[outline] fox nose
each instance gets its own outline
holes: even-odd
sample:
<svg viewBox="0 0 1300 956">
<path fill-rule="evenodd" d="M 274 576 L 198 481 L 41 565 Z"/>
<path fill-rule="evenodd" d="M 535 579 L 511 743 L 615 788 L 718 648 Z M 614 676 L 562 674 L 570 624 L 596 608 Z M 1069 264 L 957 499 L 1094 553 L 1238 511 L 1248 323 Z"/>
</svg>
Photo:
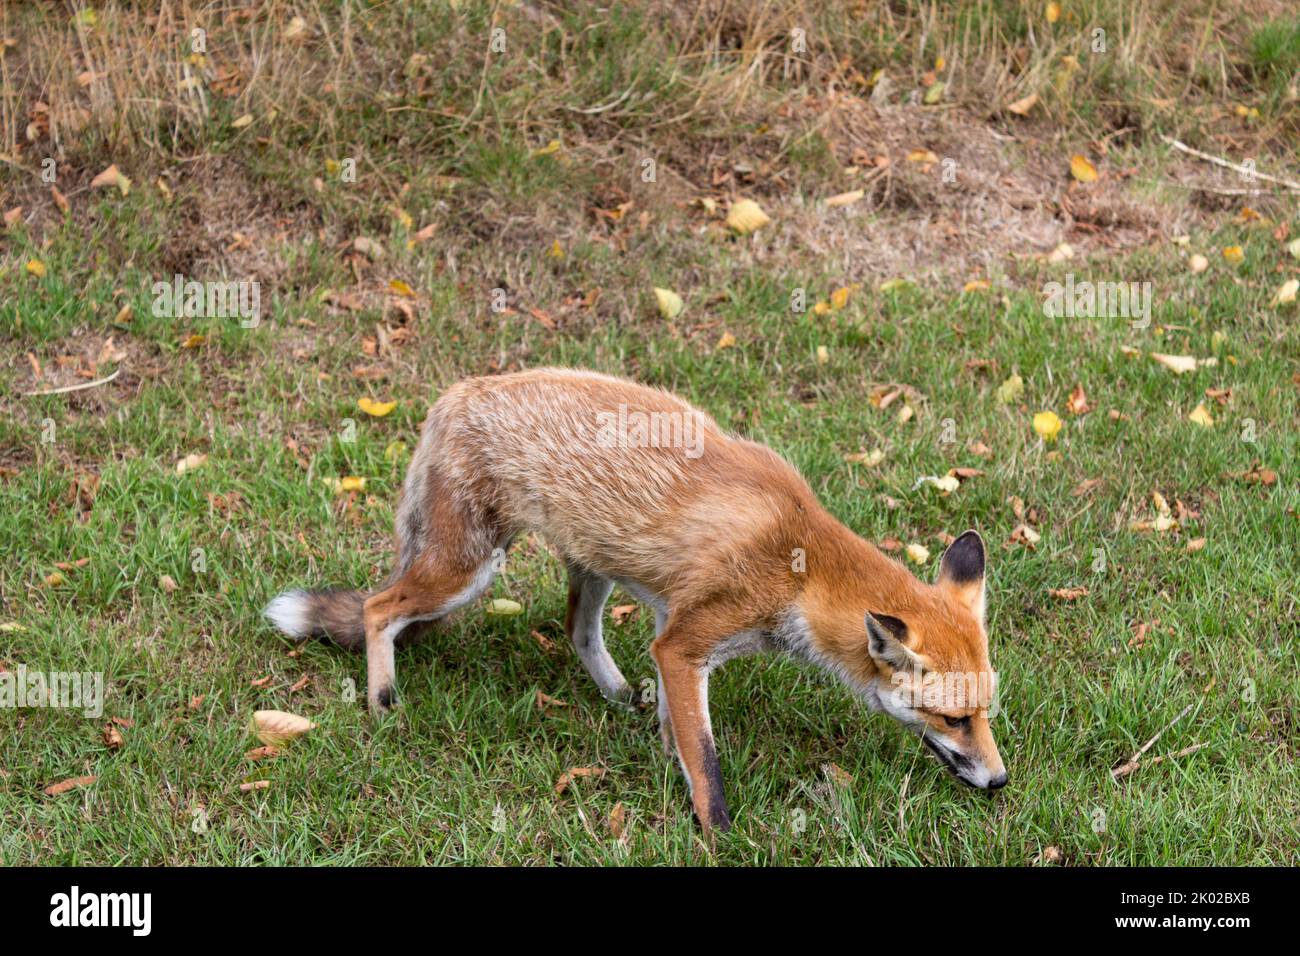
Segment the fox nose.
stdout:
<svg viewBox="0 0 1300 956">
<path fill-rule="evenodd" d="M 989 781 L 987 787 L 991 790 L 999 789 L 1005 786 L 1008 781 L 1008 775 L 1005 771 L 993 777 Z"/>
</svg>

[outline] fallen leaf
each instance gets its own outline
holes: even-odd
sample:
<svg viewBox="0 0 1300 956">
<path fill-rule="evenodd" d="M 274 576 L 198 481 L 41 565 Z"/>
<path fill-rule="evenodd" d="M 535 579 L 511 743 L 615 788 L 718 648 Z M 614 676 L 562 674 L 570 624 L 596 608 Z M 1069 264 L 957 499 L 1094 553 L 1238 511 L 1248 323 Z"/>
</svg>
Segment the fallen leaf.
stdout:
<svg viewBox="0 0 1300 956">
<path fill-rule="evenodd" d="M 1061 419 L 1053 412 L 1049 410 L 1035 414 L 1032 421 L 1034 431 L 1048 444 L 1055 440 L 1063 425 Z"/>
<path fill-rule="evenodd" d="M 1190 270 L 1194 273 L 1198 274 L 1205 271 L 1209 265 L 1208 259 L 1204 256 L 1200 254 L 1193 254 L 1188 261 Z"/>
<path fill-rule="evenodd" d="M 1207 540 L 1204 536 L 1189 540 L 1184 549 L 1189 553 L 1195 553 L 1201 550 L 1206 546 Z"/>
<path fill-rule="evenodd" d="M 1012 113 L 1019 116 L 1027 116 L 1034 106 L 1038 103 L 1039 99 L 1038 94 L 1032 93 L 1007 105 L 1007 110 Z"/>
<path fill-rule="evenodd" d="M 282 751 L 275 746 L 267 745 L 251 749 L 244 754 L 245 758 L 256 761 L 266 759 L 272 759 L 281 755 Z"/>
<path fill-rule="evenodd" d="M 1089 594 L 1089 589 L 1085 586 L 1078 586 L 1076 587 L 1067 587 L 1054 589 L 1050 589 L 1049 594 L 1054 597 L 1066 601 L 1074 601 Z"/>
<path fill-rule="evenodd" d="M 1222 253 L 1225 260 L 1233 264 L 1240 264 L 1244 259 L 1244 253 L 1242 247 L 1238 245 L 1233 245 L 1224 248 Z"/>
<path fill-rule="evenodd" d="M 999 401 L 1005 404 L 1013 402 L 1020 398 L 1024 392 L 1024 381 L 1018 374 L 1013 374 L 1002 383 L 996 390 L 996 395 Z"/>
<path fill-rule="evenodd" d="M 45 788 L 43 792 L 48 796 L 57 796 L 76 788 L 90 785 L 96 782 L 98 776 L 92 775 L 88 775 L 67 779 L 51 785 Z"/>
<path fill-rule="evenodd" d="M 1213 427 L 1214 421 L 1204 403 L 1199 403 L 1189 415 L 1189 420 L 1204 427 Z"/>
<path fill-rule="evenodd" d="M 406 282 L 398 278 L 390 279 L 389 288 L 395 293 L 406 298 L 416 298 L 417 295 L 414 289 Z"/>
<path fill-rule="evenodd" d="M 176 463 L 175 469 L 177 475 L 182 475 L 198 468 L 205 464 L 208 458 L 207 454 L 196 453 L 192 453 L 187 455 Z"/>
<path fill-rule="evenodd" d="M 620 800 L 614 807 L 609 814 L 608 823 L 609 830 L 615 839 L 621 840 L 624 836 L 626 824 L 626 811 L 623 803 Z"/>
<path fill-rule="evenodd" d="M 1020 523 L 1013 531 L 1008 540 L 1008 544 L 1021 544 L 1033 549 L 1041 539 L 1041 535 L 1035 530 L 1027 524 Z"/>
<path fill-rule="evenodd" d="M 1182 374 L 1193 371 L 1197 368 L 1197 361 L 1193 356 L 1181 355 L 1171 355 L 1159 353 L 1150 353 L 1150 357 L 1160 364 L 1168 368 L 1177 374 Z"/>
<path fill-rule="evenodd" d="M 1300 292 L 1300 280 L 1290 279 L 1283 283 L 1278 289 L 1270 301 L 1270 307 L 1277 307 L 1281 305 L 1294 304 L 1297 300 L 1297 293 Z"/>
<path fill-rule="evenodd" d="M 1097 487 L 1102 484 L 1103 480 L 1101 477 L 1082 480 L 1072 491 L 1071 495 L 1075 497 L 1081 497 L 1089 494 Z"/>
<path fill-rule="evenodd" d="M 163 591 L 170 593 L 175 592 L 179 586 L 175 580 L 169 575 L 164 574 L 159 577 L 159 584 Z"/>
<path fill-rule="evenodd" d="M 238 786 L 241 792 L 248 792 L 270 788 L 270 780 L 258 780 L 242 783 Z"/>
<path fill-rule="evenodd" d="M 1076 181 L 1087 183 L 1097 181 L 1099 175 L 1094 165 L 1083 154 L 1074 154 L 1070 160 L 1070 168 L 1071 174 Z"/>
<path fill-rule="evenodd" d="M 611 610 L 611 617 L 616 625 L 621 625 L 632 619 L 636 615 L 639 606 L 634 604 L 614 606 Z"/>
<path fill-rule="evenodd" d="M 771 219 L 754 200 L 742 199 L 732 204 L 725 223 L 739 234 L 748 234 L 770 223 Z"/>
<path fill-rule="evenodd" d="M 563 793 L 574 780 L 586 777 L 603 778 L 606 773 L 605 768 L 597 767 L 576 767 L 565 770 L 560 776 L 554 788 L 554 792 L 558 795 Z"/>
<path fill-rule="evenodd" d="M 1067 409 L 1070 414 L 1075 415 L 1081 415 L 1086 414 L 1092 410 L 1093 406 L 1088 403 L 1085 391 L 1081 384 L 1077 384 L 1071 392 L 1067 404 Z"/>
<path fill-rule="evenodd" d="M 287 745 L 298 737 L 315 728 L 316 724 L 305 718 L 288 712 L 273 710 L 259 710 L 254 713 L 250 721 L 250 729 L 265 745 L 278 747 Z"/>
<path fill-rule="evenodd" d="M 825 205 L 830 208 L 837 208 L 847 206 L 855 203 L 861 200 L 865 195 L 865 191 L 861 189 L 857 189 L 832 196 L 825 200 Z"/>
<path fill-rule="evenodd" d="M 730 348 L 735 346 L 737 341 L 734 335 L 729 332 L 724 332 L 715 347 L 719 350 Z"/>
<path fill-rule="evenodd" d="M 499 598 L 491 600 L 486 610 L 487 614 L 493 616 L 515 616 L 522 613 L 523 608 L 520 603 L 509 599 Z"/>
<path fill-rule="evenodd" d="M 44 278 L 48 272 L 45 265 L 41 260 L 35 259 L 31 259 L 26 264 L 26 271 L 30 274 L 38 278 Z"/>
<path fill-rule="evenodd" d="M 383 417 L 391 413 L 396 407 L 397 401 L 381 402 L 375 401 L 367 396 L 365 396 L 357 400 L 357 405 L 365 413 L 373 417 Z"/>
<path fill-rule="evenodd" d="M 907 544 L 905 549 L 905 553 L 909 560 L 919 565 L 926 563 L 930 557 L 930 552 L 926 547 L 918 543 Z"/>
<path fill-rule="evenodd" d="M 843 788 L 851 788 L 855 782 L 854 776 L 834 762 L 826 762 L 821 765 L 821 769 L 827 780 L 836 786 Z"/>
<path fill-rule="evenodd" d="M 106 746 L 111 750 L 116 750 L 121 748 L 124 742 L 123 737 L 117 727 L 111 723 L 104 726 L 101 736 Z"/>
<path fill-rule="evenodd" d="M 664 319 L 672 321 L 684 310 L 684 303 L 681 297 L 670 289 L 654 287 L 653 291 L 659 312 Z"/>
<path fill-rule="evenodd" d="M 117 187 L 123 196 L 130 194 L 131 180 L 121 173 L 115 163 L 106 168 L 92 179 L 90 186 L 94 188 Z"/>
<path fill-rule="evenodd" d="M 883 450 L 877 449 L 844 455 L 844 460 L 849 463 L 861 464 L 870 467 L 874 467 L 880 463 L 885 457 Z"/>
<path fill-rule="evenodd" d="M 570 705 L 561 699 L 548 695 L 539 690 L 536 693 L 535 702 L 539 710 L 545 710 L 549 707 L 567 707 Z"/>
<path fill-rule="evenodd" d="M 1054 1 L 1047 4 L 1045 11 L 1045 16 L 1048 23 L 1055 23 L 1059 20 L 1061 13 L 1061 7 L 1059 3 Z"/>
</svg>

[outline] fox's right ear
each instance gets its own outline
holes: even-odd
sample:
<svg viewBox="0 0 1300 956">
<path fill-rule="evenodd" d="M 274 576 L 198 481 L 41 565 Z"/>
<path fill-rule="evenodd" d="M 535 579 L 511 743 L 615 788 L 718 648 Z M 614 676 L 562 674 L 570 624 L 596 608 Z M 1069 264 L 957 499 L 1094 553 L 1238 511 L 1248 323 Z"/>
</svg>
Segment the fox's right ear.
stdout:
<svg viewBox="0 0 1300 956">
<path fill-rule="evenodd" d="M 889 615 L 866 612 L 865 617 L 869 651 L 874 660 L 894 670 L 904 670 L 920 668 L 920 661 L 916 654 L 907 647 L 909 635 L 907 625 L 901 619 Z"/>
<path fill-rule="evenodd" d="M 983 623 L 985 615 L 985 584 L 986 560 L 984 543 L 977 531 L 968 530 L 954 540 L 945 552 L 941 560 L 937 585 L 948 590 Z"/>
</svg>

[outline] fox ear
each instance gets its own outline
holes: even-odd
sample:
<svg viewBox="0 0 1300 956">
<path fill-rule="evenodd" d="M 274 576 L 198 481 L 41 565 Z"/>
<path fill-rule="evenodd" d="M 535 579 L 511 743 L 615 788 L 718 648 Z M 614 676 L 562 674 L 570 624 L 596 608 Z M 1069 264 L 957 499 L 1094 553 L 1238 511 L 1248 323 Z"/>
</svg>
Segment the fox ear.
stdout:
<svg viewBox="0 0 1300 956">
<path fill-rule="evenodd" d="M 919 658 L 906 645 L 908 638 L 908 629 L 905 623 L 896 617 L 868 612 L 865 615 L 869 651 L 874 661 L 887 665 L 894 670 L 918 668 L 920 664 Z"/>
<path fill-rule="evenodd" d="M 942 556 L 937 585 L 948 590 L 983 623 L 985 613 L 985 572 L 986 560 L 984 543 L 976 531 L 968 530 L 954 540 Z"/>
</svg>

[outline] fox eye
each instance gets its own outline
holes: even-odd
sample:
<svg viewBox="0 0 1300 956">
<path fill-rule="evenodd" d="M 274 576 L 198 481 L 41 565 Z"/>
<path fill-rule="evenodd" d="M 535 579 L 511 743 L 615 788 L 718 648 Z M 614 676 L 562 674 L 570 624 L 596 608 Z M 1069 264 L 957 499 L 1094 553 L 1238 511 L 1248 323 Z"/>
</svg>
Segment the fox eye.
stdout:
<svg viewBox="0 0 1300 956">
<path fill-rule="evenodd" d="M 970 721 L 970 715 L 958 718 L 951 717 L 945 715 L 944 718 L 946 724 L 950 727 L 965 727 L 969 725 Z"/>
</svg>

